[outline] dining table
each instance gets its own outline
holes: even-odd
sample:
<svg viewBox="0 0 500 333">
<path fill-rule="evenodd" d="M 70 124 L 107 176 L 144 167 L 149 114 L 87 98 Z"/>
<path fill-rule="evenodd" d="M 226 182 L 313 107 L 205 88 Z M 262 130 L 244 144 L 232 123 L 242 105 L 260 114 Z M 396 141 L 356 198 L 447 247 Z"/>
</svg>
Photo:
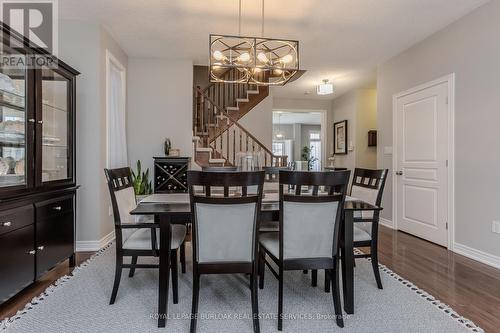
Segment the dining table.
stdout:
<svg viewBox="0 0 500 333">
<path fill-rule="evenodd" d="M 170 249 L 171 229 L 171 224 L 186 224 L 191 222 L 191 210 L 188 193 L 161 193 L 150 195 L 139 202 L 136 208 L 131 211 L 130 215 L 153 215 L 159 229 L 159 267 L 158 322 L 158 327 L 165 327 L 167 322 L 170 259 L 169 251 L 163 249 Z M 354 314 L 354 262 L 353 229 L 355 221 L 354 212 L 359 211 L 378 211 L 382 208 L 356 198 L 347 196 L 344 205 L 344 216 L 340 230 L 342 253 L 341 263 L 344 309 L 347 314 Z M 279 195 L 275 192 L 264 192 L 261 207 L 261 221 L 279 221 Z"/>
</svg>

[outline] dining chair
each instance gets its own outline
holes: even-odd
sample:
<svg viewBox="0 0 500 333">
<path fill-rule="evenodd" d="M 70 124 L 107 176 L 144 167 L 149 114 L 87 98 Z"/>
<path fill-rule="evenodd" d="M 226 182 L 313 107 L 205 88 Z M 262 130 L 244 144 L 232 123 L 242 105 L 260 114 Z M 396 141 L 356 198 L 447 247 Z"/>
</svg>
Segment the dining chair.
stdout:
<svg viewBox="0 0 500 333">
<path fill-rule="evenodd" d="M 129 277 L 133 277 L 135 272 L 136 268 L 159 268 L 159 265 L 153 264 L 138 264 L 137 262 L 139 257 L 159 256 L 159 251 L 165 249 L 158 249 L 158 243 L 159 235 L 158 224 L 154 222 L 154 216 L 134 216 L 129 213 L 137 206 L 132 180 L 130 168 L 126 167 L 125 168 L 109 169 L 104 169 L 112 204 L 115 228 L 115 234 L 116 258 L 114 282 L 110 302 L 110 304 L 114 304 L 117 294 L 121 278 L 122 268 L 130 268 Z M 183 225 L 171 225 L 171 250 L 170 248 L 173 300 L 174 305 L 178 303 L 177 253 L 177 251 L 184 240 L 186 233 L 186 227 Z M 124 264 L 124 257 L 131 257 L 131 264 Z"/>
<path fill-rule="evenodd" d="M 193 227 L 193 280 L 192 313 L 190 330 L 192 333 L 196 332 L 200 282 L 201 274 L 226 274 L 243 273 L 250 274 L 251 298 L 253 318 L 253 331 L 259 333 L 257 271 L 258 227 L 260 216 L 264 177 L 264 171 L 244 172 L 216 172 L 188 171 L 188 181 Z M 223 188 L 223 194 L 213 194 L 211 188 Z M 257 191 L 253 194 L 248 191 L 248 187 L 256 187 Z M 231 188 L 241 188 L 241 193 L 230 192 Z M 204 187 L 204 193 L 195 191 L 195 187 Z"/>
<path fill-rule="evenodd" d="M 294 270 L 325 269 L 329 271 L 332 281 L 334 310 L 336 315 L 336 322 L 339 327 L 344 326 L 340 300 L 339 277 L 339 233 L 347 187 L 351 171 L 329 172 L 314 172 L 280 171 L 279 176 L 280 185 L 279 194 L 279 232 L 260 234 L 259 253 L 259 288 L 264 288 L 264 280 L 265 264 L 279 281 L 278 302 L 278 330 L 282 331 L 283 297 L 283 287 L 284 271 Z M 295 188 L 293 192 L 284 192 L 284 185 L 291 185 Z M 323 193 L 318 190 L 319 187 L 329 187 L 329 192 Z M 277 272 L 266 258 L 270 258 L 278 267 Z M 312 188 L 307 192 L 302 191 L 302 187 Z"/>
<path fill-rule="evenodd" d="M 353 258 L 370 258 L 376 282 L 379 289 L 383 289 L 379 271 L 378 258 L 378 239 L 379 211 L 356 211 L 354 215 L 353 243 L 354 247 L 370 247 L 370 254 L 355 254 Z M 351 187 L 350 196 L 356 199 L 360 199 L 373 205 L 380 207 L 388 171 L 384 169 L 377 170 L 356 168 L 354 174 Z M 329 286 L 327 273 L 325 271 L 325 291 L 329 292 Z"/>
</svg>

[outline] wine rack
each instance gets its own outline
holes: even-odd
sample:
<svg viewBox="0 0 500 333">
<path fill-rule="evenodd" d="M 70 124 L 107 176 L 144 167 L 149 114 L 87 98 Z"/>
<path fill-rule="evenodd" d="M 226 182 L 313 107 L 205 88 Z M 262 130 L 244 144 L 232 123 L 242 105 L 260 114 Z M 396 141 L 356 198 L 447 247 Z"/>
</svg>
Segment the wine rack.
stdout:
<svg viewBox="0 0 500 333">
<path fill-rule="evenodd" d="M 154 157 L 154 193 L 188 193 L 187 172 L 189 170 L 190 162 L 190 157 Z"/>
</svg>

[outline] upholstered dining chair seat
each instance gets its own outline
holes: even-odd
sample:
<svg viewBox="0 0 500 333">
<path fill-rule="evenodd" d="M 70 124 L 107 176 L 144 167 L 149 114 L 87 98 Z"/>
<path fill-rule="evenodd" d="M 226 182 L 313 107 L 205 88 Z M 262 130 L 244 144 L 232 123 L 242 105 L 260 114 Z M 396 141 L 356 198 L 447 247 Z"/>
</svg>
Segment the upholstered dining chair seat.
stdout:
<svg viewBox="0 0 500 333">
<path fill-rule="evenodd" d="M 151 233 L 151 229 L 141 228 L 143 229 L 138 229 L 133 232 L 124 243 L 123 246 L 124 249 L 135 250 L 152 250 Z M 175 249 L 179 248 L 185 237 L 186 233 L 186 225 L 172 225 L 171 242 L 171 249 Z M 159 229 L 156 229 L 156 238 L 158 244 L 160 238 Z"/>
<path fill-rule="evenodd" d="M 361 228 L 356 226 L 354 226 L 353 233 L 353 238 L 354 242 L 365 241 L 370 241 L 371 239 L 371 234 Z"/>
</svg>

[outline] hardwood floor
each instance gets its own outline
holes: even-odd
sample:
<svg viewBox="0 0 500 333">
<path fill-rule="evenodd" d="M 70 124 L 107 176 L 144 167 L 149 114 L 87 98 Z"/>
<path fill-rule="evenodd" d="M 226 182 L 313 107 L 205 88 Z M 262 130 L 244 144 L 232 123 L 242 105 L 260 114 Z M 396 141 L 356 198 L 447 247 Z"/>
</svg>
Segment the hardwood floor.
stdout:
<svg viewBox="0 0 500 333">
<path fill-rule="evenodd" d="M 457 254 L 448 251 L 444 248 L 404 233 L 395 231 L 381 226 L 379 238 L 379 261 L 395 272 L 450 306 L 461 315 L 471 320 L 487 332 L 496 332 L 500 326 L 500 270 L 495 269 Z M 49 272 L 41 279 L 4 304 L 0 305 L 0 319 L 11 316 L 24 307 L 32 297 L 39 295 L 43 290 L 60 277 L 70 273 L 67 260 Z M 89 258 L 93 253 L 76 253 L 77 265 Z"/>
<path fill-rule="evenodd" d="M 451 307 L 459 314 L 471 320 L 487 332 L 498 332 L 500 325 L 500 270 L 494 268 L 449 251 L 442 247 L 402 232 L 394 231 L 381 225 L 379 237 L 379 262 Z"/>
</svg>

